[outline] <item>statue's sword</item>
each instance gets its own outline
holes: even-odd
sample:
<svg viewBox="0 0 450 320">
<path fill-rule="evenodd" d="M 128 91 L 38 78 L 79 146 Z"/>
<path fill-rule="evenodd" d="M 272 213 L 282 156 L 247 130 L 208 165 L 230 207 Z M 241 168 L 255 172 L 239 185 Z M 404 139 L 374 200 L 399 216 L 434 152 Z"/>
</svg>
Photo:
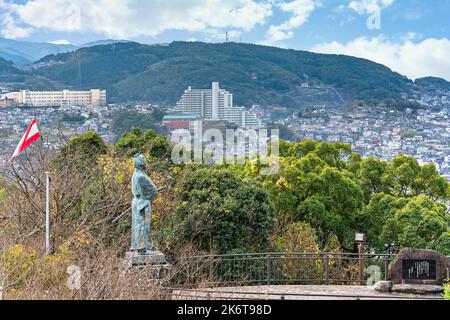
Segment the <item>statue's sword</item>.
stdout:
<svg viewBox="0 0 450 320">
<path fill-rule="evenodd" d="M 129 208 L 117 217 L 112 221 L 112 224 L 116 224 L 118 221 L 132 210 L 131 206 L 130 208 Z M 158 189 L 158 193 L 168 188 L 167 186 L 165 187 L 161 187 L 163 188 Z"/>
</svg>

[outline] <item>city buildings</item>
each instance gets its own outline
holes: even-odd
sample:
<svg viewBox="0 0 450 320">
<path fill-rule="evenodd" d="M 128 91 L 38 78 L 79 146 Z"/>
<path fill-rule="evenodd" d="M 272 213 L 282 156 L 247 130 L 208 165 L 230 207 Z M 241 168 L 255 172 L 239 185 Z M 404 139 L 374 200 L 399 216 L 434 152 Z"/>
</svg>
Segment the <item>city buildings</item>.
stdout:
<svg viewBox="0 0 450 320">
<path fill-rule="evenodd" d="M 256 128 L 261 127 L 261 122 L 258 118 L 255 113 L 247 110 L 243 107 L 237 107 L 233 106 L 233 94 L 225 90 L 220 88 L 218 82 L 213 82 L 211 89 L 193 89 L 190 85 L 177 103 L 177 105 L 172 112 L 179 114 L 188 114 L 200 116 L 203 120 L 212 120 L 217 121 L 221 120 L 230 122 L 244 128 Z"/>
<path fill-rule="evenodd" d="M 171 133 L 177 130 L 187 130 L 191 132 L 193 132 L 196 126 L 198 126 L 198 122 L 202 120 L 201 119 L 200 116 L 187 114 L 170 114 L 172 115 L 167 115 L 163 117 L 163 124 L 168 130 Z"/>
<path fill-rule="evenodd" d="M 106 97 L 106 91 L 97 89 L 92 89 L 88 91 L 72 91 L 68 90 L 56 91 L 36 91 L 24 90 L 6 93 L 1 96 L 2 100 L 14 100 L 14 104 L 21 105 L 27 105 L 35 107 L 59 107 L 82 106 L 103 106 L 107 104 Z"/>
<path fill-rule="evenodd" d="M 289 128 L 297 140 L 307 138 L 321 141 L 336 142 L 341 142 L 351 145 L 353 151 L 361 154 L 364 158 L 373 156 L 390 162 L 396 155 L 403 154 L 412 156 L 421 164 L 434 163 L 442 176 L 450 180 L 450 159 L 449 155 L 450 149 L 450 108 L 439 109 L 432 107 L 427 107 L 409 112 L 397 108 L 362 106 L 348 106 L 336 108 L 332 107 L 302 111 L 300 115 L 296 113 L 278 122 Z"/>
</svg>

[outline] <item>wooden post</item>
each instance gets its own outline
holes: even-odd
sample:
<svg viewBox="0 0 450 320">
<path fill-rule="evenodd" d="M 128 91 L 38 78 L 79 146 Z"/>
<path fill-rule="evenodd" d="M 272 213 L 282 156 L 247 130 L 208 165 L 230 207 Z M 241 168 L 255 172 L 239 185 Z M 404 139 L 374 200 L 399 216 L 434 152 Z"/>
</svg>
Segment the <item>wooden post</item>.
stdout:
<svg viewBox="0 0 450 320">
<path fill-rule="evenodd" d="M 359 257 L 358 261 L 359 267 L 359 285 L 363 285 L 364 281 L 365 265 L 363 256 L 364 252 L 364 244 L 358 244 L 358 251 Z"/>
</svg>

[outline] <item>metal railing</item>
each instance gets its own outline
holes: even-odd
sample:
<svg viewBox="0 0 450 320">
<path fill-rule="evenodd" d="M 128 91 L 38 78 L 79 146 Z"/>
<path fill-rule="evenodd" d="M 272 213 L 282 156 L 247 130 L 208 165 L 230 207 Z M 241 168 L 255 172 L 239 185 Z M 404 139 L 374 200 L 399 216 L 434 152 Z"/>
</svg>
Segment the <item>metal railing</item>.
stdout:
<svg viewBox="0 0 450 320">
<path fill-rule="evenodd" d="M 362 254 L 336 253 L 256 253 L 249 254 L 207 255 L 203 256 L 187 257 L 176 262 L 173 274 L 167 280 L 167 285 L 175 287 L 193 288 L 198 287 L 265 285 L 293 285 L 297 284 L 320 285 L 365 285 L 370 277 L 374 280 L 389 280 L 388 266 L 396 255 L 382 254 Z"/>
</svg>

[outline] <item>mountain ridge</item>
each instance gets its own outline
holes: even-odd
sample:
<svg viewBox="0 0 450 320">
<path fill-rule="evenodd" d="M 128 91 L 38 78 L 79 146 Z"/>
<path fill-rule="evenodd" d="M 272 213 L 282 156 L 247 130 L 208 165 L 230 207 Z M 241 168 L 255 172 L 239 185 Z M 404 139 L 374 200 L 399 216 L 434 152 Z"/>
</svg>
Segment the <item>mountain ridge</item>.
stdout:
<svg viewBox="0 0 450 320">
<path fill-rule="evenodd" d="M 35 42 L 14 40 L 10 39 L 0 38 L 0 57 L 12 62 L 15 64 L 20 66 L 34 63 L 39 60 L 48 55 L 75 51 L 81 48 L 114 43 L 119 42 L 128 42 L 125 40 L 120 40 L 108 39 L 84 43 L 80 45 L 68 44 L 60 44 L 45 42 Z"/>
<path fill-rule="evenodd" d="M 442 78 L 441 78 L 429 76 L 428 77 L 424 77 L 416 79 L 414 83 L 420 86 L 426 86 L 437 89 L 450 90 L 450 82 Z"/>
<path fill-rule="evenodd" d="M 338 55 L 328 55 L 250 44 L 228 43 L 214 44 L 198 42 L 178 42 L 167 45 L 144 45 L 133 42 L 78 49 L 75 53 L 64 53 L 45 57 L 36 63 L 42 65 L 35 72 L 41 76 L 73 86 L 90 87 L 94 85 L 100 86 L 110 91 L 111 97 L 119 101 L 152 101 L 156 103 L 173 105 L 188 85 L 199 88 L 208 87 L 212 81 L 219 81 L 223 87 L 235 93 L 236 102 L 241 105 L 268 104 L 294 106 L 309 99 L 315 94 L 324 96 L 323 102 L 329 102 L 359 98 L 399 98 L 403 93 L 408 92 L 412 81 L 382 65 L 364 59 Z M 318 89 L 309 95 L 300 89 L 301 84 L 306 82 L 315 85 Z M 78 70 L 79 63 L 82 77 L 80 82 Z"/>
<path fill-rule="evenodd" d="M 36 42 L 22 41 L 0 38 L 0 57 L 13 62 L 18 65 L 23 65 L 27 64 L 32 63 L 47 55 L 54 53 L 62 52 L 66 52 L 75 50 L 79 47 L 73 45 L 65 44 L 55 44 L 43 42 Z"/>
<path fill-rule="evenodd" d="M 293 108 L 305 105 L 337 105 L 357 99 L 396 99 L 409 96 L 413 91 L 415 86 L 427 86 L 431 83 L 442 85 L 449 82 L 443 79 L 428 77 L 413 81 L 383 65 L 365 59 L 342 55 L 331 54 L 323 54 L 251 44 L 229 42 L 225 43 L 184 42 L 178 41 L 162 45 L 147 45 L 134 42 L 117 41 L 113 43 L 81 48 L 76 51 L 47 55 L 25 69 L 27 77 L 39 78 L 32 83 L 38 83 L 42 86 L 82 89 L 97 88 L 106 89 L 111 100 L 115 102 L 147 102 L 165 105 L 174 105 L 188 85 L 197 88 L 209 88 L 213 81 L 219 81 L 222 87 L 234 93 L 235 104 L 250 106 L 254 104 L 286 106 Z"/>
</svg>

